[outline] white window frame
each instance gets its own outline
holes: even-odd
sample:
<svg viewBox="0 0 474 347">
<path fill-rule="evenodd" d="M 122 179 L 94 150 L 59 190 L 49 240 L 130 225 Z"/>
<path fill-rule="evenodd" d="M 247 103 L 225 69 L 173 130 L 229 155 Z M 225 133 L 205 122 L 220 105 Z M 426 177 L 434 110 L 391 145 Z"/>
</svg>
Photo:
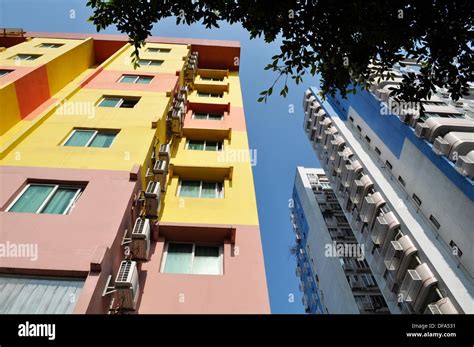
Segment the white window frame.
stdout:
<svg viewBox="0 0 474 347">
<path fill-rule="evenodd" d="M 223 82 L 225 77 L 214 77 L 200 76 L 201 80 L 206 81 L 219 82 Z"/>
<path fill-rule="evenodd" d="M 206 119 L 204 120 L 211 120 L 210 117 L 210 114 L 216 115 L 220 115 L 220 119 L 219 120 L 215 119 L 212 119 L 212 120 L 221 121 L 224 119 L 224 115 L 220 113 L 200 112 L 198 112 L 196 113 L 206 114 Z M 205 119 L 199 119 L 195 118 L 195 114 L 196 112 L 193 112 L 192 115 L 192 119 L 203 120 Z"/>
<path fill-rule="evenodd" d="M 37 54 L 26 54 L 18 53 L 12 57 L 11 58 L 11 59 L 16 60 L 24 61 L 29 60 L 35 60 L 41 57 L 43 55 Z M 26 58 L 19 58 L 19 56 L 23 56 Z"/>
<path fill-rule="evenodd" d="M 224 275 L 224 259 L 223 244 L 215 245 L 217 244 L 206 243 L 186 242 L 182 242 L 166 241 L 163 253 L 162 260 L 160 267 L 160 273 L 172 274 L 177 275 L 202 275 L 217 276 Z M 192 244 L 191 269 L 191 273 L 179 273 L 165 272 L 166 260 L 167 262 L 168 248 L 170 243 L 177 244 Z M 219 247 L 219 274 L 197 274 L 192 272 L 194 268 L 195 250 L 196 246 L 208 246 Z"/>
<path fill-rule="evenodd" d="M 218 199 L 223 198 L 225 197 L 224 190 L 224 182 L 204 182 L 205 183 L 214 183 L 215 185 L 215 195 L 214 199 Z M 181 192 L 182 184 L 183 179 L 181 179 L 180 178 L 178 187 L 177 196 L 183 198 L 197 198 L 201 199 L 202 191 L 203 181 L 201 180 L 186 180 L 185 178 L 184 181 L 192 181 L 196 182 L 196 181 L 200 182 L 199 191 L 199 196 L 195 197 L 190 197 L 186 196 L 186 197 L 180 195 Z M 222 187 L 221 194 L 219 194 L 219 192 L 217 188 L 220 183 Z M 202 198 L 205 199 L 207 198 Z"/>
<path fill-rule="evenodd" d="M 147 84 L 150 84 L 153 79 L 153 76 L 143 75 L 124 74 L 123 74 L 118 81 L 120 83 L 124 83 L 122 82 L 125 77 L 135 77 L 134 81 L 129 84 L 137 84 L 140 78 L 145 77 L 151 77 L 151 78 Z M 123 99 L 122 97 L 121 99 Z M 123 101 L 122 102 L 123 104 Z"/>
<path fill-rule="evenodd" d="M 189 149 L 189 142 L 192 141 L 202 141 L 203 143 L 203 149 L 201 150 L 196 150 L 199 151 L 206 151 L 207 142 L 216 142 L 217 144 L 215 152 L 219 152 L 222 151 L 224 146 L 223 141 L 215 140 L 199 140 L 187 139 L 186 144 L 186 150 L 191 150 L 195 151 L 195 149 Z M 220 145 L 220 150 L 219 147 L 219 143 Z M 212 151 L 207 151 L 210 152 Z"/>
<path fill-rule="evenodd" d="M 103 101 L 107 99 L 119 99 L 118 103 L 112 108 L 120 108 L 123 103 L 127 98 L 122 97 L 118 96 L 119 97 L 110 96 L 106 96 L 101 98 L 97 105 L 98 107 L 102 107 L 104 106 L 100 106 Z M 132 99 L 131 97 L 130 99 Z M 138 104 L 138 101 L 137 102 Z"/>
<path fill-rule="evenodd" d="M 59 43 L 53 43 L 43 42 L 36 46 L 36 47 L 41 48 L 59 48 L 65 44 Z"/>
<path fill-rule="evenodd" d="M 140 65 L 149 66 L 162 66 L 164 64 L 164 60 L 154 59 L 140 59 L 139 62 Z M 158 65 L 152 65 L 152 62 L 155 62 L 153 61 L 162 62 Z M 148 62 L 146 63 L 142 63 L 146 61 Z"/>
<path fill-rule="evenodd" d="M 71 133 L 62 144 L 62 146 L 69 147 L 78 147 L 89 148 L 90 145 L 99 133 L 108 133 L 108 132 L 100 131 L 96 129 L 83 129 L 77 128 L 79 129 L 74 129 Z M 84 131 L 93 132 L 93 134 L 86 144 L 83 146 L 66 146 L 66 144 L 69 140 L 76 132 L 77 131 Z M 113 132 L 110 132 L 110 133 L 115 135 L 109 147 L 93 147 L 96 148 L 110 148 L 113 144 L 114 143 L 117 136 L 117 133 Z"/>
<path fill-rule="evenodd" d="M 55 186 L 39 207 L 34 213 L 39 215 L 44 209 L 59 188 L 65 188 L 76 189 L 76 192 L 69 204 L 65 210 L 62 215 L 68 214 L 73 208 L 80 195 L 81 195 L 84 188 L 76 186 L 69 185 L 42 183 L 28 183 L 15 198 L 9 205 L 5 211 L 10 213 L 10 210 L 15 204 L 23 195 L 31 185 L 40 186 Z"/>
<path fill-rule="evenodd" d="M 154 54 L 157 53 L 167 54 L 171 52 L 172 49 L 170 48 L 151 47 L 150 47 L 146 49 L 146 52 Z M 161 51 L 164 50 L 166 51 Z"/>
<path fill-rule="evenodd" d="M 224 94 L 223 92 L 221 93 L 214 93 L 208 92 L 210 93 L 204 92 L 199 92 L 198 90 L 197 95 L 198 97 L 202 97 L 217 98 L 223 98 Z"/>
</svg>

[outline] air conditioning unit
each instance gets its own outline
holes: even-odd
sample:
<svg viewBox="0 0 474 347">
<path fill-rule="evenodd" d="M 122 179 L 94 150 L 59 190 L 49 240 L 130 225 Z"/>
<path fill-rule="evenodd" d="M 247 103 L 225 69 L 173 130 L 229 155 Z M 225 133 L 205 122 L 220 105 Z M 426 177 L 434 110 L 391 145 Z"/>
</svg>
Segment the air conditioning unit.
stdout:
<svg viewBox="0 0 474 347">
<path fill-rule="evenodd" d="M 139 291 L 139 282 L 137 264 L 135 261 L 130 261 L 126 260 L 121 262 L 120 267 L 115 280 L 115 287 L 117 295 L 117 300 L 119 304 L 121 309 L 126 310 L 135 310 L 138 299 Z"/>
<path fill-rule="evenodd" d="M 469 177 L 474 180 L 474 151 L 470 151 L 467 155 L 463 156 L 460 156 L 456 162 L 455 167 L 456 171 L 458 171 L 461 175 Z"/>
<path fill-rule="evenodd" d="M 458 312 L 448 297 L 444 297 L 439 300 L 435 303 L 429 304 L 426 309 L 424 313 L 425 314 L 458 314 Z"/>
<path fill-rule="evenodd" d="M 151 237 L 151 233 L 150 220 L 148 219 L 137 218 L 134 225 L 131 236 L 132 240 L 131 245 L 131 251 L 133 259 L 140 260 L 148 260 L 149 258 L 150 247 Z"/>
<path fill-rule="evenodd" d="M 156 161 L 154 166 L 153 169 L 153 173 L 156 175 L 163 175 L 167 173 L 167 170 L 168 162 L 164 160 L 159 160 L 157 161 Z"/>
<path fill-rule="evenodd" d="M 449 142 L 445 141 L 443 137 L 442 136 L 438 136 L 435 140 L 432 148 L 434 152 L 438 155 L 448 155 L 451 147 L 451 145 Z"/>
<path fill-rule="evenodd" d="M 145 193 L 145 199 L 146 215 L 151 218 L 157 218 L 159 213 L 160 205 L 160 196 L 161 190 L 160 183 L 155 181 L 150 181 L 147 186 Z"/>
<path fill-rule="evenodd" d="M 355 180 L 354 185 L 351 187 L 350 198 L 353 203 L 357 203 L 359 200 L 364 190 L 364 185 L 362 181 L 360 180 Z"/>
<path fill-rule="evenodd" d="M 421 122 L 416 125 L 415 132 L 416 136 L 420 138 L 427 138 L 430 129 L 431 128 L 424 123 L 425 122 Z"/>
<path fill-rule="evenodd" d="M 171 148 L 169 143 L 165 144 L 160 145 L 159 150 L 159 159 L 161 160 L 165 160 L 169 161 L 170 155 L 170 150 Z"/>
</svg>

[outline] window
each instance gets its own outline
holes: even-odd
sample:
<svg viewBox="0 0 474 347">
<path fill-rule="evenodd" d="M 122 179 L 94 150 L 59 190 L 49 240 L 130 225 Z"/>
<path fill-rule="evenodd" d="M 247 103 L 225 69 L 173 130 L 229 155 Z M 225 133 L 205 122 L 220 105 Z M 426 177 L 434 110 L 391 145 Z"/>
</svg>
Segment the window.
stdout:
<svg viewBox="0 0 474 347">
<path fill-rule="evenodd" d="M 3 302 L 0 306 L 0 314 L 72 314 L 80 296 L 84 283 L 84 279 L 53 278 L 43 277 L 9 276 L 0 276 L 0 302 Z"/>
<path fill-rule="evenodd" d="M 375 152 L 379 155 L 381 155 L 381 152 L 379 148 L 377 147 L 375 147 Z"/>
<path fill-rule="evenodd" d="M 223 93 L 209 93 L 201 92 L 197 92 L 197 96 L 200 97 L 206 97 L 217 98 L 221 98 L 223 97 Z"/>
<path fill-rule="evenodd" d="M 188 140 L 186 148 L 189 150 L 213 151 L 218 151 L 222 150 L 223 146 L 223 145 L 222 141 L 217 141 L 197 140 Z"/>
<path fill-rule="evenodd" d="M 223 120 L 224 115 L 220 113 L 212 113 L 198 112 L 194 112 L 192 117 L 193 119 L 204 120 Z"/>
<path fill-rule="evenodd" d="M 349 116 L 350 123 L 351 121 L 353 123 L 354 122 L 354 118 L 351 116 Z"/>
<path fill-rule="evenodd" d="M 361 275 L 363 283 L 364 281 L 364 286 L 367 287 L 374 287 L 376 286 L 376 282 L 374 277 L 372 276 L 374 275 Z"/>
<path fill-rule="evenodd" d="M 370 137 L 366 136 L 365 135 L 365 139 L 369 144 L 371 141 Z"/>
<path fill-rule="evenodd" d="M 166 246 L 162 265 L 161 272 L 167 273 L 192 274 L 221 275 L 223 272 L 223 255 L 222 246 L 218 245 L 203 245 L 191 243 L 167 243 Z"/>
<path fill-rule="evenodd" d="M 441 228 L 440 227 L 440 225 L 436 218 L 432 215 L 430 215 L 429 219 L 433 224 L 436 228 L 437 229 Z"/>
<path fill-rule="evenodd" d="M 201 76 L 201 80 L 206 81 L 211 81 L 220 82 L 224 81 L 224 78 L 222 77 L 207 77 Z"/>
<path fill-rule="evenodd" d="M 75 129 L 71 134 L 66 140 L 62 146 L 81 147 L 87 147 L 108 148 L 111 146 L 117 134 L 117 131 L 105 130 L 96 130 L 92 129 L 88 130 L 84 129 Z"/>
<path fill-rule="evenodd" d="M 422 203 L 421 199 L 415 194 L 413 194 L 412 197 L 416 204 L 420 206 Z"/>
<path fill-rule="evenodd" d="M 223 184 L 222 182 L 208 182 L 188 180 L 181 180 L 178 190 L 178 196 L 184 197 L 207 198 L 223 198 L 224 195 Z"/>
<path fill-rule="evenodd" d="M 36 47 L 43 48 L 58 48 L 62 46 L 63 46 L 63 44 L 57 43 L 42 43 Z"/>
<path fill-rule="evenodd" d="M 361 132 L 362 129 L 361 128 L 358 124 L 356 127 L 359 132 Z"/>
<path fill-rule="evenodd" d="M 8 74 L 12 72 L 13 70 L 0 69 L 0 77 L 1 77 Z"/>
<path fill-rule="evenodd" d="M 40 57 L 42 55 L 34 54 L 18 54 L 12 57 L 11 58 L 11 59 L 18 60 L 34 60 Z"/>
<path fill-rule="evenodd" d="M 138 61 L 139 65 L 150 66 L 160 66 L 162 65 L 164 61 L 163 60 L 159 60 L 143 59 L 139 59 Z"/>
<path fill-rule="evenodd" d="M 388 161 L 386 161 L 385 163 L 387 167 L 388 167 L 391 171 L 393 167 L 392 164 Z"/>
<path fill-rule="evenodd" d="M 136 98 L 116 97 L 104 97 L 97 106 L 102 107 L 106 107 L 127 108 L 132 108 L 137 104 L 140 99 L 141 98 Z"/>
<path fill-rule="evenodd" d="M 32 183 L 27 185 L 14 201 L 7 209 L 8 212 L 21 212 L 43 214 L 67 214 L 71 211 L 72 207 L 79 196 L 83 189 L 81 187 L 65 185 L 49 184 Z"/>
<path fill-rule="evenodd" d="M 119 83 L 123 83 L 140 84 L 149 84 L 153 78 L 153 76 L 133 75 L 122 75 L 120 79 L 119 78 Z"/>
<path fill-rule="evenodd" d="M 402 177 L 400 176 L 398 176 L 398 180 L 404 187 L 406 184 L 406 183 Z"/>
<path fill-rule="evenodd" d="M 146 52 L 151 53 L 168 53 L 172 50 L 169 48 L 148 48 L 147 47 Z"/>
</svg>

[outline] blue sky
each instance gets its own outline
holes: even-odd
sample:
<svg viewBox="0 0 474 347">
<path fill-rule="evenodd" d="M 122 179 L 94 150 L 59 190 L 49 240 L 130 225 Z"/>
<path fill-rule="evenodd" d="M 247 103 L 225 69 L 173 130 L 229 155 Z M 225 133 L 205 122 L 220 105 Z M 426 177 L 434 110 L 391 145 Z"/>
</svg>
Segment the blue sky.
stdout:
<svg viewBox="0 0 474 347">
<path fill-rule="evenodd" d="M 220 29 L 207 30 L 202 25 L 184 26 L 177 26 L 172 18 L 156 24 L 152 31 L 153 35 L 162 36 L 233 40 L 240 41 L 242 47 L 240 73 L 250 147 L 257 150 L 257 165 L 253 168 L 269 293 L 273 313 L 303 313 L 300 294 L 298 290 L 298 279 L 295 275 L 296 264 L 289 251 L 294 239 L 289 220 L 288 200 L 291 196 L 296 166 L 318 167 L 318 162 L 303 131 L 302 95 L 305 89 L 314 82 L 308 76 L 303 84 L 298 86 L 290 84 L 290 92 L 286 99 L 277 94 L 272 95 L 266 104 L 256 102 L 258 94 L 272 84 L 277 75 L 264 69 L 271 57 L 279 52 L 279 41 L 267 45 L 262 39 L 250 40 L 247 32 L 238 25 L 223 24 Z M 95 32 L 95 27 L 85 21 L 91 13 L 85 6 L 86 0 L 0 0 L 0 27 L 20 27 L 27 31 L 88 32 Z M 105 33 L 116 33 L 115 28 L 109 28 Z M 290 302 L 289 294 L 294 294 L 294 302 Z M 293 107 L 295 113 L 289 113 Z"/>
</svg>

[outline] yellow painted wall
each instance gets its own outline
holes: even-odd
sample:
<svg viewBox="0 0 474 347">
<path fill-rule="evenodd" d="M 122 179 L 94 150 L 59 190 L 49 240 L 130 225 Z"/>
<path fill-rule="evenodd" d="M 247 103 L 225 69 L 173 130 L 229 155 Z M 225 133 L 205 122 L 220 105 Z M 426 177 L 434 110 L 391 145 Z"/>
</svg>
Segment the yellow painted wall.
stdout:
<svg viewBox="0 0 474 347">
<path fill-rule="evenodd" d="M 205 178 L 213 167 L 233 167 L 232 180 L 226 179 L 224 183 L 224 198 L 217 199 L 177 197 L 179 177 L 175 176 L 169 180 L 163 206 L 162 222 L 172 222 L 214 224 L 235 224 L 258 225 L 258 218 L 251 165 L 247 158 L 248 142 L 246 132 L 237 132 L 233 131 L 231 142 L 225 141 L 224 153 L 190 150 L 185 149 L 185 137 L 175 144 L 176 154 L 172 156 L 171 161 L 174 166 L 195 166 L 198 174 Z M 225 158 L 225 150 L 229 154 Z"/>
<path fill-rule="evenodd" d="M 189 101 L 192 102 L 218 104 L 226 103 L 230 102 L 232 106 L 237 107 L 243 107 L 243 105 L 240 82 L 238 72 L 229 72 L 229 76 L 223 80 L 225 82 L 212 82 L 206 83 L 210 86 L 220 86 L 224 85 L 228 83 L 229 85 L 228 92 L 224 93 L 223 98 L 201 97 L 197 97 L 197 90 L 192 91 L 189 96 Z M 207 81 L 198 80 L 199 84 L 196 86 L 198 87 Z"/>
<path fill-rule="evenodd" d="M 21 120 L 19 108 L 16 95 L 15 85 L 12 83 L 0 88 L 0 102 L 1 108 L 0 115 L 0 136 L 4 135 L 6 131 L 7 131 L 18 122 Z"/>
<path fill-rule="evenodd" d="M 152 129 L 152 121 L 159 119 L 158 128 L 164 128 L 165 122 L 162 116 L 169 99 L 165 93 L 127 91 L 125 95 L 134 96 L 141 96 L 139 103 L 132 109 L 89 107 L 98 103 L 103 95 L 123 95 L 124 91 L 106 90 L 82 89 L 68 100 L 69 104 L 65 104 L 62 114 L 58 110 L 21 142 L 8 153 L 2 161 L 2 165 L 38 166 L 43 167 L 78 168 L 116 170 L 130 170 L 134 164 L 145 164 L 150 147 L 157 129 Z M 66 147 L 61 145 L 75 127 L 92 128 L 121 129 L 110 148 L 98 148 Z M 76 112 L 72 112 L 68 105 L 74 105 Z M 15 153 L 20 153 L 20 161 Z M 82 112 L 79 107 L 86 111 Z"/>
<path fill-rule="evenodd" d="M 61 56 L 70 50 L 72 50 L 82 45 L 88 41 L 92 44 L 92 39 L 84 40 L 58 39 L 42 38 L 34 38 L 30 40 L 11 47 L 0 53 L 0 65 L 5 66 L 10 66 L 14 68 L 15 66 L 36 67 L 46 64 L 52 61 L 52 60 Z M 17 54 L 41 54 L 41 56 L 34 60 L 18 60 L 10 59 Z M 64 45 L 57 48 L 44 48 L 36 47 L 42 43 L 60 43 Z M 76 64 L 81 64 L 84 62 L 79 62 L 75 61 Z M 85 57 L 84 55 L 80 55 L 81 59 Z M 74 64 L 74 61 L 70 62 Z"/>
<path fill-rule="evenodd" d="M 182 70 L 185 62 L 183 58 L 187 56 L 189 52 L 189 48 L 187 45 L 169 44 L 159 44 L 149 43 L 140 51 L 140 59 L 164 60 L 164 63 L 160 66 L 148 66 L 142 65 L 136 70 L 133 69 L 130 56 L 133 51 L 132 45 L 121 54 L 114 58 L 106 68 L 106 70 L 118 70 L 120 71 L 127 70 L 139 72 L 146 72 L 165 73 L 174 74 L 178 71 Z M 172 50 L 168 53 L 152 53 L 146 52 L 146 48 L 169 48 Z"/>
</svg>

